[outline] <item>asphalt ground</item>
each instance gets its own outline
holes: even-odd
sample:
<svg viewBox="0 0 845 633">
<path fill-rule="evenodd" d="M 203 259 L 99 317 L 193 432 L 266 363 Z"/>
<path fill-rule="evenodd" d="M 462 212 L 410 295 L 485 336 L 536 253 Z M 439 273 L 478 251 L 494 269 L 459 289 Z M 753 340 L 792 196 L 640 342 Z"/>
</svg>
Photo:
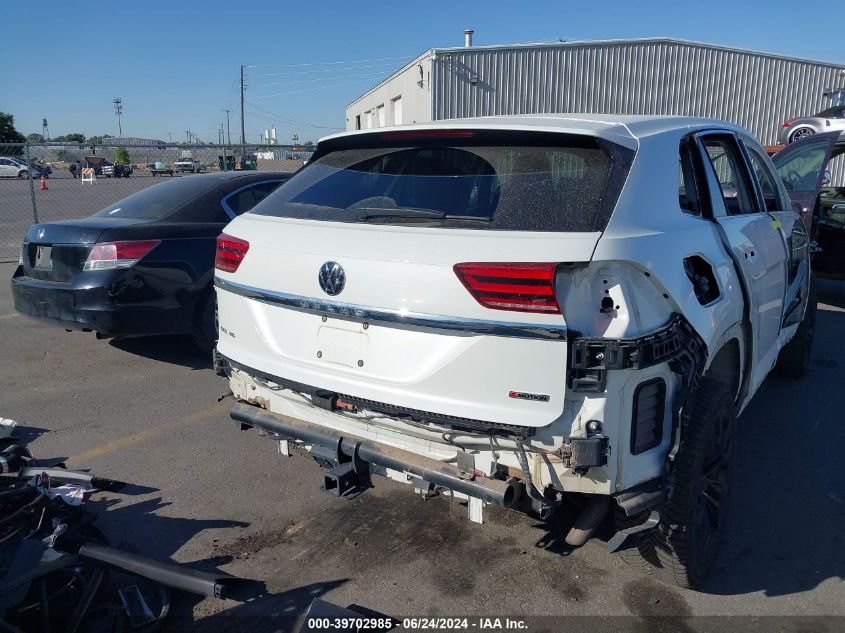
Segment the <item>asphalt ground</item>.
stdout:
<svg viewBox="0 0 845 633">
<path fill-rule="evenodd" d="M 654 630 L 642 616 L 668 616 L 671 630 L 754 630 L 754 620 L 742 619 L 732 628 L 697 615 L 785 616 L 771 623 L 795 622 L 795 631 L 841 630 L 845 619 L 822 622 L 801 618 L 845 615 L 845 380 L 845 285 L 822 281 L 814 360 L 810 373 L 799 382 L 769 377 L 741 419 L 733 500 L 727 536 L 714 572 L 704 592 L 692 592 L 661 584 L 605 550 L 606 528 L 583 548 L 569 552 L 562 540 L 573 518 L 562 512 L 551 525 L 512 511 L 486 508 L 484 526 L 469 523 L 465 506 L 440 497 L 424 501 L 408 487 L 376 477 L 375 488 L 349 502 L 321 493 L 322 472 L 306 455 L 280 456 L 273 442 L 253 431 L 240 432 L 226 415 L 232 400 L 216 401 L 227 386 L 212 373 L 209 361 L 182 338 L 147 338 L 108 342 L 15 315 L 8 284 L 0 285 L 0 323 L 4 364 L 0 368 L 0 416 L 18 421 L 38 458 L 67 458 L 68 465 L 136 484 L 135 494 L 97 494 L 88 504 L 115 545 L 156 557 L 168 557 L 199 569 L 219 569 L 266 583 L 270 596 L 247 604 L 181 596 L 164 631 L 261 630 L 260 623 L 282 630 L 316 596 L 344 606 L 354 603 L 393 616 L 557 616 L 541 621 L 546 630 L 593 629 L 586 624 L 604 624 L 615 630 Z M 10 279 L 14 266 L 0 264 L 0 275 Z M 604 616 L 600 619 L 566 620 L 560 616 Z"/>
</svg>

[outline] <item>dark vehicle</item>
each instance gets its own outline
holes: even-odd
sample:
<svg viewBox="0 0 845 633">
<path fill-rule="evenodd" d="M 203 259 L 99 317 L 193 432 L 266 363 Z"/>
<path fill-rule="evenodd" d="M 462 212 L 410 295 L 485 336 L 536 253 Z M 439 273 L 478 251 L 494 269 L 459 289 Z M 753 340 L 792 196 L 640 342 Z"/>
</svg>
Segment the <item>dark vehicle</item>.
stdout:
<svg viewBox="0 0 845 633">
<path fill-rule="evenodd" d="M 815 252 L 813 262 L 814 270 L 822 276 L 834 278 L 845 279 L 845 182 L 839 180 L 832 182 L 827 171 L 828 177 L 820 192 L 814 212 L 814 224 L 812 234 L 815 241 Z M 845 160 L 845 134 L 838 140 L 832 151 L 831 159 Z"/>
<path fill-rule="evenodd" d="M 216 337 L 213 267 L 217 237 L 229 220 L 246 211 L 289 178 L 290 174 L 263 172 L 229 172 L 169 180 L 139 191 L 85 219 L 32 225 L 22 246 L 22 262 L 13 274 L 12 285 L 15 309 L 26 315 L 53 320 L 65 328 L 96 332 L 99 338 L 190 333 L 201 350 L 212 350 Z"/>
<path fill-rule="evenodd" d="M 123 177 L 127 178 L 132 174 L 132 169 L 131 165 L 119 164 L 115 164 L 100 156 L 85 156 L 85 167 L 93 167 L 95 176 L 114 177 L 114 178 Z"/>
</svg>

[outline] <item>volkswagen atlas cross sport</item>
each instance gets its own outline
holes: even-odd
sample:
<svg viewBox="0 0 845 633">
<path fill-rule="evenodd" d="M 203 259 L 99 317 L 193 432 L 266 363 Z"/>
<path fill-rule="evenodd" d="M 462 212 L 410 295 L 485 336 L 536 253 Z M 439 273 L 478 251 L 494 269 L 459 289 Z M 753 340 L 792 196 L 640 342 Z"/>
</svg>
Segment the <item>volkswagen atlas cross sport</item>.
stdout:
<svg viewBox="0 0 845 633">
<path fill-rule="evenodd" d="M 216 269 L 220 332 L 215 362 L 238 401 L 230 415 L 244 428 L 263 428 L 285 453 L 292 444 L 304 446 L 325 469 L 324 489 L 346 497 L 362 492 L 376 473 L 410 484 L 426 496 L 439 493 L 467 499 L 470 519 L 481 522 L 484 503 L 521 507 L 547 517 L 568 500 L 581 510 L 566 539 L 571 546 L 583 545 L 603 518 L 616 523 L 609 549 L 638 553 L 670 581 L 698 587 L 711 568 L 724 527 L 731 484 L 736 419 L 775 364 L 796 377 L 806 369 L 815 320 L 806 231 L 773 162 L 746 130 L 719 121 L 689 118 L 534 115 L 472 119 L 342 134 L 322 139 L 311 162 L 261 203 L 229 224 L 217 242 Z M 818 137 L 810 151 L 827 154 L 832 139 Z M 825 161 L 791 155 L 821 171 Z"/>
</svg>

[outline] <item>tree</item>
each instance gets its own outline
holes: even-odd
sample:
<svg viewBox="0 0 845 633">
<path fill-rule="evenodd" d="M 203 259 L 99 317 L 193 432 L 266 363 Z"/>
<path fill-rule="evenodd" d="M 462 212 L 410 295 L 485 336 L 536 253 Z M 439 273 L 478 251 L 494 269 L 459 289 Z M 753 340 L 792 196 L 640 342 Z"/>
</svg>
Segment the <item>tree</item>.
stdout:
<svg viewBox="0 0 845 633">
<path fill-rule="evenodd" d="M 45 140 L 43 135 L 38 133 L 32 133 L 26 136 L 26 141 L 33 143 L 43 143 Z"/>
<path fill-rule="evenodd" d="M 52 140 L 60 142 L 72 142 L 83 143 L 86 139 L 84 134 L 78 133 L 72 133 L 57 137 Z"/>
<path fill-rule="evenodd" d="M 102 135 L 96 135 L 91 137 L 88 140 L 89 143 L 97 145 L 102 144 L 106 139 L 113 138 L 111 135 L 106 134 Z"/>
<path fill-rule="evenodd" d="M 118 147 L 116 150 L 115 159 L 115 163 L 124 165 L 129 164 L 130 160 L 128 151 L 126 147 Z"/>
<path fill-rule="evenodd" d="M 306 148 L 310 149 L 314 147 L 314 142 L 309 140 L 309 141 L 304 142 L 303 146 Z"/>
<path fill-rule="evenodd" d="M 10 114 L 0 112 L 0 143 L 23 143 L 27 140 L 23 135 L 16 130 L 14 126 L 14 116 Z M 3 149 L 4 153 L 11 155 L 19 155 L 24 151 L 19 147 L 11 147 Z"/>
</svg>

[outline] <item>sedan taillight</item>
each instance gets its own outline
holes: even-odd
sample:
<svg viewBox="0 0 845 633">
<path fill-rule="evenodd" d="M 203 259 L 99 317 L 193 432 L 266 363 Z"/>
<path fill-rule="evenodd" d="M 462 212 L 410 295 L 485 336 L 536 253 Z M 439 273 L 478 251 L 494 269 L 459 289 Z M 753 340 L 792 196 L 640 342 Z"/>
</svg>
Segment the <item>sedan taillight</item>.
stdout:
<svg viewBox="0 0 845 633">
<path fill-rule="evenodd" d="M 94 245 L 84 263 L 83 270 L 106 270 L 128 268 L 134 265 L 160 243 L 160 240 L 136 240 L 134 241 L 127 241 L 100 243 Z"/>
<path fill-rule="evenodd" d="M 784 128 L 788 128 L 795 119 L 793 118 L 791 119 L 789 119 L 783 122 L 782 127 Z"/>
<path fill-rule="evenodd" d="M 216 245 L 215 268 L 221 271 L 231 273 L 236 272 L 240 264 L 243 260 L 249 248 L 249 244 L 247 241 L 222 233 L 218 236 Z"/>
<path fill-rule="evenodd" d="M 459 279 L 472 295 L 482 306 L 493 309 L 511 311 L 560 314 L 560 308 L 555 297 L 554 286 L 556 263 L 458 263 L 453 268 Z"/>
</svg>

